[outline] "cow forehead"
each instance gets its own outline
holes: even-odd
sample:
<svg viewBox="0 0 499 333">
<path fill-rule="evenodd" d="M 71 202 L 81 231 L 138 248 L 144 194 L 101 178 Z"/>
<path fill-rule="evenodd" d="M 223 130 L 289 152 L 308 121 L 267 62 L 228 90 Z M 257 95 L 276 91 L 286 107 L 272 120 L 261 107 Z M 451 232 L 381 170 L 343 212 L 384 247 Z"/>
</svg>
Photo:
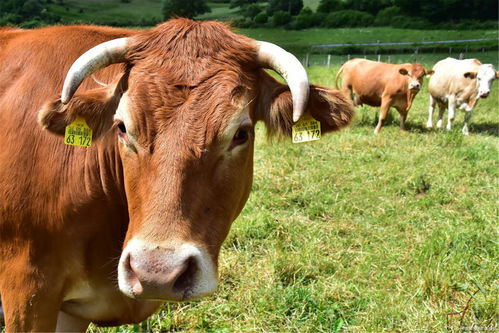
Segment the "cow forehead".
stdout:
<svg viewBox="0 0 499 333">
<path fill-rule="evenodd" d="M 479 68 L 477 76 L 482 79 L 489 80 L 496 77 L 496 71 L 492 64 L 485 64 L 485 65 L 481 65 Z"/>
<path fill-rule="evenodd" d="M 249 105 L 253 98 L 254 91 L 248 85 L 234 78 L 235 74 L 218 77 L 214 76 L 196 86 L 166 83 L 156 78 L 153 84 L 148 84 L 147 78 L 141 77 L 141 84 L 131 85 L 128 91 L 123 97 L 117 112 L 119 116 L 138 138 L 136 140 L 148 145 L 156 140 L 158 136 L 175 133 L 175 139 L 188 140 L 190 145 L 203 149 L 212 142 L 225 141 L 225 137 L 233 135 L 241 123 L 250 121 Z M 126 124 L 127 119 L 130 124 Z"/>
</svg>

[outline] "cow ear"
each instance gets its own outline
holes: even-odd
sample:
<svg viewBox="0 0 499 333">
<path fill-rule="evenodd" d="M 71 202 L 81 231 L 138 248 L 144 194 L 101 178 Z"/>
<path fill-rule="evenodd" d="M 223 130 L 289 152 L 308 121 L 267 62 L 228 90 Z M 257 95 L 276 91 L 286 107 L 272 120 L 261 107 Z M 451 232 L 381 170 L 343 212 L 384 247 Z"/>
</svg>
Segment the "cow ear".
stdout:
<svg viewBox="0 0 499 333">
<path fill-rule="evenodd" d="M 496 79 L 499 79 L 499 71 L 496 71 Z"/>
<path fill-rule="evenodd" d="M 430 69 L 425 69 L 425 75 L 432 76 L 430 75 L 434 74 L 434 70 Z"/>
<path fill-rule="evenodd" d="M 476 78 L 477 74 L 477 72 L 466 72 L 465 74 L 464 72 L 464 77 L 467 78 L 472 79 Z"/>
<path fill-rule="evenodd" d="M 404 75 L 408 75 L 408 70 L 404 68 L 400 68 L 399 71 L 400 74 Z"/>
<path fill-rule="evenodd" d="M 53 133 L 60 135 L 64 135 L 66 127 L 74 121 L 78 117 L 82 117 L 92 130 L 94 139 L 98 138 L 108 131 L 113 126 L 113 116 L 118 106 L 122 92 L 122 84 L 111 84 L 111 85 L 75 94 L 67 104 L 62 104 L 60 97 L 54 100 L 46 103 L 38 113 L 38 123 L 45 129 Z"/>
<path fill-rule="evenodd" d="M 270 137 L 276 136 L 282 138 L 291 136 L 293 122 L 292 118 L 293 110 L 293 106 L 291 94 L 288 87 L 279 83 L 267 75 L 261 79 L 260 92 L 256 113 L 257 120 L 263 120 L 267 128 L 267 132 Z M 337 90 L 332 90 L 317 86 L 311 86 L 310 91 L 308 104 L 305 112 L 321 122 L 321 129 L 323 133 L 338 130 L 348 125 L 351 121 L 355 113 L 354 108 L 349 99 Z"/>
</svg>

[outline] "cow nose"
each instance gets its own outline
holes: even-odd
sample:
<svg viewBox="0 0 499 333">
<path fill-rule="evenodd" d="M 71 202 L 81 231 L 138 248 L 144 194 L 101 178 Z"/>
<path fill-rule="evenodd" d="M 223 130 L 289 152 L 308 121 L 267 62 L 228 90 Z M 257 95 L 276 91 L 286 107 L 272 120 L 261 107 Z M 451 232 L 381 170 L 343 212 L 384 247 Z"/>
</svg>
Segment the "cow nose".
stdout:
<svg viewBox="0 0 499 333">
<path fill-rule="evenodd" d="M 120 289 L 129 296 L 140 299 L 157 299 L 173 301 L 180 301 L 198 298 L 214 292 L 217 283 L 216 276 L 211 260 L 196 247 L 191 245 L 167 248 L 159 246 L 153 247 L 143 246 L 128 249 L 127 253 L 123 253 L 118 272 Z"/>
<path fill-rule="evenodd" d="M 143 253 L 139 255 L 129 255 L 125 263 L 125 267 L 127 271 L 127 279 L 132 288 L 133 295 L 137 298 L 145 298 L 147 299 L 160 297 L 172 300 L 181 300 L 185 292 L 189 290 L 192 286 L 197 269 L 196 258 L 190 257 L 175 263 L 166 263 L 167 258 L 162 258 L 163 256 L 156 253 Z"/>
<path fill-rule="evenodd" d="M 482 92 L 480 95 L 481 98 L 487 98 L 489 96 L 490 92 Z"/>
<path fill-rule="evenodd" d="M 410 87 L 410 89 L 420 89 L 420 84 L 418 83 L 412 83 Z"/>
</svg>

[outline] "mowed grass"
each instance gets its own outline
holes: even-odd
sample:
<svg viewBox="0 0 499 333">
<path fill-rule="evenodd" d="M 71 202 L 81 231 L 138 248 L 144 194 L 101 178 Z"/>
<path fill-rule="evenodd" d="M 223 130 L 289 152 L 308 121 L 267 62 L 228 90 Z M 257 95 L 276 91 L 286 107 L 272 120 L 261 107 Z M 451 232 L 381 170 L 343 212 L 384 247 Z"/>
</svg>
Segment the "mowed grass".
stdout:
<svg viewBox="0 0 499 333">
<path fill-rule="evenodd" d="M 220 254 L 220 286 L 216 295 L 200 301 L 183 304 L 166 304 L 161 311 L 140 325 L 121 326 L 117 331 L 261 332 L 440 332 L 498 328 L 499 273 L 498 222 L 498 116 L 499 86 L 497 82 L 490 97 L 479 102 L 472 123 L 470 136 L 461 135 L 463 113 L 458 111 L 453 131 L 425 129 L 428 96 L 425 87 L 417 97 L 408 118 L 408 132 L 399 131 L 396 111 L 377 136 L 372 133 L 378 108 L 362 107 L 350 128 L 311 143 L 295 144 L 288 141 L 268 143 L 263 126 L 257 128 L 253 190 L 244 210 L 234 224 Z M 338 68 L 315 67 L 309 70 L 311 82 L 327 84 Z M 109 331 L 92 326 L 91 331 Z"/>
</svg>

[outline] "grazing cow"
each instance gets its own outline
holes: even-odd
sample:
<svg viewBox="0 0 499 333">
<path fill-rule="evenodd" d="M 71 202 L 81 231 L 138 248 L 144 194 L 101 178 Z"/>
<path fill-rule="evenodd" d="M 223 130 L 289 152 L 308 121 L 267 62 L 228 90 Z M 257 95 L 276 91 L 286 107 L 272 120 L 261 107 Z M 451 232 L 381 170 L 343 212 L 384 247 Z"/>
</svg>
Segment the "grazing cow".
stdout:
<svg viewBox="0 0 499 333">
<path fill-rule="evenodd" d="M 309 85 L 306 72 L 297 59 L 276 45 L 256 41 L 236 34 L 221 23 L 176 19 L 144 31 L 88 26 L 47 27 L 35 30 L 1 30 L 0 36 L 0 132 L 3 136 L 0 154 L 0 288 L 7 331 L 85 330 L 90 322 L 106 325 L 140 322 L 156 311 L 163 301 L 187 301 L 213 293 L 217 285 L 217 266 L 219 251 L 233 221 L 243 208 L 251 189 L 255 122 L 264 121 L 269 133 L 290 136 L 292 124 L 305 112 L 320 121 L 323 133 L 347 126 L 353 115 L 353 106 L 340 92 Z M 83 118 L 93 132 L 93 143 L 89 148 L 64 145 L 62 133 L 78 117 Z M 286 79 L 287 86 L 273 79 L 263 68 L 274 69 Z"/>
<path fill-rule="evenodd" d="M 455 111 L 457 107 L 465 111 L 464 124 L 461 132 L 467 136 L 469 133 L 468 124 L 472 114 L 472 111 L 480 98 L 488 98 L 494 79 L 499 78 L 499 74 L 491 64 L 482 64 L 478 59 L 469 59 L 459 60 L 449 57 L 436 63 L 433 68 L 434 72 L 429 81 L 428 89 L 430 94 L 429 116 L 426 127 L 431 128 L 433 125 L 432 119 L 435 106 L 438 103 L 439 109 L 437 127 L 441 128 L 443 123 L 442 119 L 446 108 L 448 108 L 448 120 L 446 129 L 450 130 L 452 125 L 452 121 L 455 117 Z"/>
<path fill-rule="evenodd" d="M 433 72 L 426 69 L 420 64 L 404 64 L 398 65 L 372 61 L 358 58 L 347 61 L 340 69 L 336 76 L 336 87 L 338 87 L 338 77 L 342 74 L 342 91 L 351 98 L 355 106 L 365 104 L 372 106 L 381 106 L 379 120 L 374 132 L 379 133 L 390 107 L 396 108 L 400 115 L 400 128 L 404 130 L 408 112 L 412 105 L 414 99 L 421 87 L 424 76 Z"/>
</svg>

